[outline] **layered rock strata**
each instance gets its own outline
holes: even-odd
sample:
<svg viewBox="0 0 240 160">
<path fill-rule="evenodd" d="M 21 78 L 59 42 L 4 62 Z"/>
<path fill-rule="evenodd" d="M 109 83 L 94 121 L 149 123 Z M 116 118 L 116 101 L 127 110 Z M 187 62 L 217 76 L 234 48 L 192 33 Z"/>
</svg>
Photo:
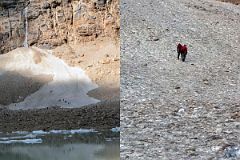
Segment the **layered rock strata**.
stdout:
<svg viewBox="0 0 240 160">
<path fill-rule="evenodd" d="M 29 46 L 35 46 L 47 48 L 53 48 L 61 45 L 65 43 L 72 44 L 77 44 L 83 42 L 94 40 L 98 37 L 118 37 L 120 25 L 119 10 L 119 0 L 44 0 L 46 1 L 38 0 L 2 0 L 0 4 L 0 53 L 2 54 L 19 47 L 23 46 L 27 33 L 27 42 Z M 28 28 L 26 34 L 26 23 Z M 27 8 L 27 14 L 26 11 L 26 6 Z"/>
</svg>

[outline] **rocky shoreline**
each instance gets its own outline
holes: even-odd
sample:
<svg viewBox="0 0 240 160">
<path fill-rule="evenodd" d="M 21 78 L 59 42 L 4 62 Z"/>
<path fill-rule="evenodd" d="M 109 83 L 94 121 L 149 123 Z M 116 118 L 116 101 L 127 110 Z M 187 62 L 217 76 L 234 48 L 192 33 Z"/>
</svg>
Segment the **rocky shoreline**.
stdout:
<svg viewBox="0 0 240 160">
<path fill-rule="evenodd" d="M 119 100 L 110 100 L 98 103 L 98 104 L 91 105 L 79 108 L 69 108 L 51 107 L 42 109 L 22 110 L 11 110 L 4 108 L 0 108 L 0 132 L 26 131 L 41 130 L 47 131 L 55 129 L 77 129 L 81 128 L 101 130 L 110 129 L 115 127 L 120 126 L 120 104 Z"/>
</svg>

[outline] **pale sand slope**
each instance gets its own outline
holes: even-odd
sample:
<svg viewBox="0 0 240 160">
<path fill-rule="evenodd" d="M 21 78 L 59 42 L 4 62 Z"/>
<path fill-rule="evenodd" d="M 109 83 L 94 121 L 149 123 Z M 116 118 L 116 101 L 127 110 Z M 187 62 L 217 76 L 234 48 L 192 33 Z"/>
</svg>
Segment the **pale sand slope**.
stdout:
<svg viewBox="0 0 240 160">
<path fill-rule="evenodd" d="M 7 107 L 11 109 L 19 109 L 40 108 L 54 106 L 59 106 L 69 108 L 82 106 L 99 102 L 99 100 L 92 98 L 87 95 L 88 91 L 95 89 L 97 85 L 91 82 L 90 78 L 85 74 L 83 70 L 78 67 L 70 67 L 62 60 L 54 56 L 48 51 L 43 50 L 33 47 L 35 48 L 19 48 L 8 53 L 0 56 L 0 81 L 4 81 L 2 82 L 0 87 L 2 95 L 1 101 L 2 105 L 8 105 Z M 13 104 L 10 104 L 12 100 Z M 8 95 L 10 97 L 5 97 Z M 4 103 L 4 99 L 6 100 Z"/>
<path fill-rule="evenodd" d="M 86 71 L 86 73 L 91 79 L 94 82 L 100 87 L 93 90 L 88 93 L 88 95 L 92 96 L 98 99 L 104 100 L 115 99 L 119 99 L 120 95 L 120 49 L 119 41 L 108 38 L 101 38 L 94 41 L 76 45 L 73 44 L 69 45 L 63 45 L 53 50 L 53 54 L 58 57 L 62 59 L 71 66 L 75 66 L 80 67 Z"/>
</svg>

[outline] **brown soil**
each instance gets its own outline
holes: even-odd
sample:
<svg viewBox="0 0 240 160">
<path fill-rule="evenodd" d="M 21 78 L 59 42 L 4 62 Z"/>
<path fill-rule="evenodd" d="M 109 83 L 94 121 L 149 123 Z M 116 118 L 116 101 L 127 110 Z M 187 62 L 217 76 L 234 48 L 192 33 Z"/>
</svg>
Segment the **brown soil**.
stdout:
<svg viewBox="0 0 240 160">
<path fill-rule="evenodd" d="M 86 42 L 81 44 L 75 45 L 74 44 L 68 45 L 63 45 L 53 50 L 53 54 L 58 57 L 62 59 L 71 66 L 77 66 L 85 70 L 87 75 L 91 78 L 91 80 L 99 86 L 97 89 L 89 92 L 89 95 L 102 100 L 117 98 L 119 99 L 120 95 L 120 48 L 119 41 L 114 39 L 108 38 L 99 38 L 94 41 L 90 42 Z"/>
<path fill-rule="evenodd" d="M 240 0 L 219 0 L 223 2 L 228 2 L 238 5 L 240 4 Z"/>
</svg>

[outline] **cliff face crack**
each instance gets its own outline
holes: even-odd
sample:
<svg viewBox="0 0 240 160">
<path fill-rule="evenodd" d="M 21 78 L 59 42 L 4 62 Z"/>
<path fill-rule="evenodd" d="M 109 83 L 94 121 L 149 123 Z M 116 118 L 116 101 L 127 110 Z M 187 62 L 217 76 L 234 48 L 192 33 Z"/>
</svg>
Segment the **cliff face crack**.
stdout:
<svg viewBox="0 0 240 160">
<path fill-rule="evenodd" d="M 23 45 L 24 47 L 28 48 L 28 8 L 27 6 L 24 10 L 25 24 L 25 39 Z"/>
</svg>

